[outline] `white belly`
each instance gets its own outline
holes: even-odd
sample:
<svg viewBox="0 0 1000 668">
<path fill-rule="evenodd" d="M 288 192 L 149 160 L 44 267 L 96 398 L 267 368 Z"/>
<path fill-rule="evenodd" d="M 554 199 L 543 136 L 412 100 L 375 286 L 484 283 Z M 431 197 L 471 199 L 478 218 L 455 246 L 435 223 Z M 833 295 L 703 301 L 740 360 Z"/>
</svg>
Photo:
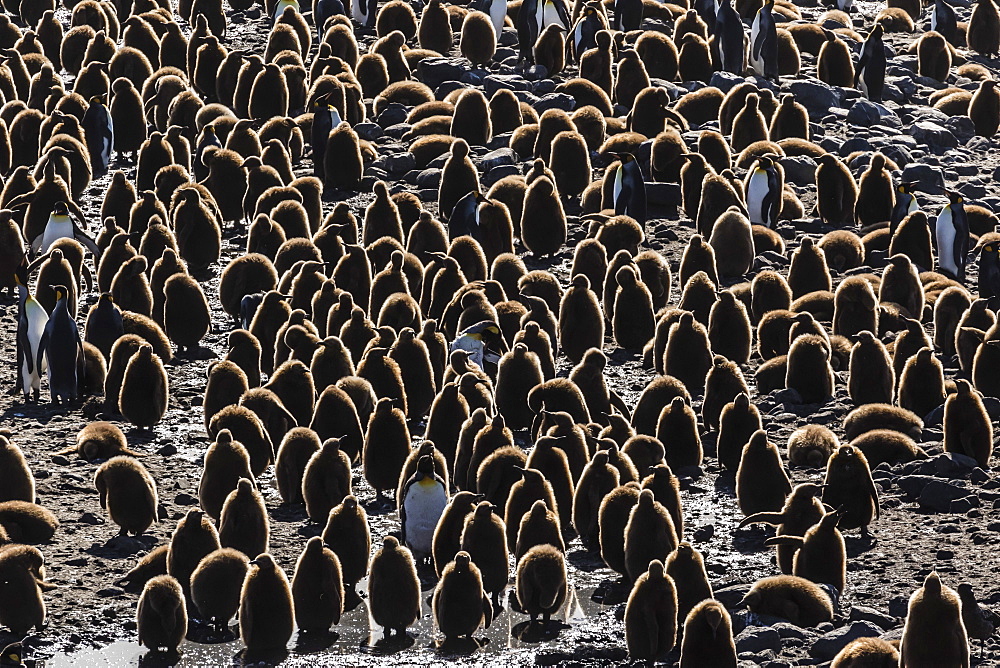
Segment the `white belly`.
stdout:
<svg viewBox="0 0 1000 668">
<path fill-rule="evenodd" d="M 432 485 L 424 485 L 418 482 L 410 486 L 405 498 L 404 503 L 406 518 L 405 533 L 407 546 L 416 553 L 425 555 L 431 553 L 433 535 L 438 522 L 448 502 L 447 494 L 443 486 L 436 483 Z"/>
<path fill-rule="evenodd" d="M 762 209 L 764 197 L 767 195 L 768 189 L 766 172 L 755 172 L 751 177 L 748 183 L 747 192 L 747 204 L 751 223 L 765 225 Z"/>
<path fill-rule="evenodd" d="M 624 167 L 620 165 L 617 170 L 615 175 L 613 191 L 613 201 L 616 205 L 619 199 L 623 186 Z"/>
<path fill-rule="evenodd" d="M 502 32 L 507 11 L 507 5 L 506 0 L 493 0 L 493 1 L 490 7 L 490 15 L 496 34 L 498 37 Z"/>
<path fill-rule="evenodd" d="M 21 371 L 24 391 L 26 395 L 30 390 L 40 390 L 41 375 L 45 372 L 47 365 L 47 359 L 43 356 L 41 367 L 37 366 L 37 356 L 40 340 L 47 322 L 48 317 L 43 307 L 33 299 L 26 302 L 25 309 L 27 320 L 27 350 L 23 351 L 26 358 L 32 360 L 33 372 L 29 372 L 26 360 L 22 358 Z"/>
<path fill-rule="evenodd" d="M 64 222 L 54 221 L 50 219 L 43 234 L 39 252 L 43 254 L 48 252 L 53 243 L 63 238 L 72 238 L 74 237 L 72 220 L 68 220 Z"/>
<path fill-rule="evenodd" d="M 951 213 L 950 206 L 942 211 L 937 220 L 935 227 L 935 234 L 937 242 L 938 256 L 938 261 L 939 267 L 947 270 L 957 277 L 959 269 L 954 260 L 954 254 L 953 250 L 956 236 Z"/>
</svg>

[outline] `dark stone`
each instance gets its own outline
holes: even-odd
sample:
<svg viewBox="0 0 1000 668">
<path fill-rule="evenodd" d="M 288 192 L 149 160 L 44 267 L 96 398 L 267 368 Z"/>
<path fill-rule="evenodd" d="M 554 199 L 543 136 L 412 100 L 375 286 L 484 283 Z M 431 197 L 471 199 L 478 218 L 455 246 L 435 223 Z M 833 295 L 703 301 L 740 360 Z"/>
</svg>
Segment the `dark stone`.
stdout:
<svg viewBox="0 0 1000 668">
<path fill-rule="evenodd" d="M 841 95 L 837 88 L 817 80 L 798 80 L 787 83 L 781 90 L 791 92 L 795 97 L 796 101 L 804 105 L 810 115 L 820 118 L 828 114 L 831 107 L 839 107 Z"/>
<path fill-rule="evenodd" d="M 499 165 L 488 172 L 481 177 L 481 181 L 484 187 L 489 187 L 505 177 L 517 175 L 521 173 L 517 165 Z"/>
<path fill-rule="evenodd" d="M 776 651 L 780 649 L 781 645 L 781 637 L 778 631 L 769 627 L 748 627 L 741 632 L 735 639 L 738 653 L 750 652 L 755 653 L 770 649 Z"/>
<path fill-rule="evenodd" d="M 720 89 L 724 94 L 728 92 L 737 85 L 745 81 L 744 77 L 729 72 L 717 71 L 712 74 L 709 85 Z"/>
<path fill-rule="evenodd" d="M 875 624 L 884 630 L 888 630 L 897 626 L 899 622 L 897 618 L 891 615 L 883 613 L 881 611 L 863 606 L 852 606 L 849 612 L 848 621 L 867 621 Z"/>
<path fill-rule="evenodd" d="M 572 111 L 576 105 L 576 101 L 573 96 L 563 93 L 550 93 L 543 96 L 532 105 L 536 112 L 540 115 L 549 109 L 560 109 L 567 112 Z"/>
<path fill-rule="evenodd" d="M 408 114 L 407 108 L 399 102 L 391 102 L 381 112 L 375 120 L 384 130 L 395 125 L 404 123 Z"/>
<path fill-rule="evenodd" d="M 792 156 L 780 158 L 780 163 L 784 169 L 786 181 L 799 185 L 807 185 L 815 183 L 816 162 L 812 157 L 806 156 Z"/>
<path fill-rule="evenodd" d="M 382 127 L 375 123 L 366 121 L 354 125 L 353 128 L 360 138 L 370 141 L 374 141 L 382 137 L 383 133 Z"/>
<path fill-rule="evenodd" d="M 441 169 L 429 168 L 421 171 L 417 177 L 416 181 L 416 185 L 421 188 L 432 188 L 436 189 L 440 185 Z"/>
<path fill-rule="evenodd" d="M 951 508 L 951 503 L 957 500 L 968 496 L 968 490 L 950 483 L 946 483 L 938 480 L 934 480 L 926 485 L 921 491 L 917 501 L 921 507 L 930 509 L 939 512 L 949 512 Z"/>
<path fill-rule="evenodd" d="M 457 81 L 469 69 L 467 60 L 459 58 L 433 57 L 422 59 L 418 66 L 418 75 L 420 80 L 434 90 L 446 81 Z"/>
<path fill-rule="evenodd" d="M 909 182 L 917 184 L 916 189 L 929 194 L 942 194 L 945 186 L 945 180 L 943 170 L 939 167 L 919 163 L 915 163 L 907 166 L 903 169 L 901 179 L 904 182 Z"/>
<path fill-rule="evenodd" d="M 942 153 L 947 150 L 958 146 L 958 141 L 952 132 L 938 124 L 930 121 L 918 121 L 912 125 L 907 129 L 907 133 L 915 139 L 918 143 L 923 144 L 936 153 Z"/>
<path fill-rule="evenodd" d="M 477 164 L 478 168 L 484 171 L 488 171 L 496 167 L 504 165 L 516 165 L 517 161 L 517 157 L 513 150 L 507 147 L 503 147 L 492 151 L 484 155 L 478 159 Z"/>
<path fill-rule="evenodd" d="M 846 626 L 832 630 L 816 640 L 810 649 L 810 655 L 821 660 L 832 660 L 840 650 L 850 642 L 858 638 L 880 636 L 883 630 L 872 622 L 864 621 L 855 621 Z"/>
<path fill-rule="evenodd" d="M 525 78 L 518 75 L 509 75 L 496 74 L 487 76 L 484 80 L 484 93 L 488 99 L 498 90 L 502 88 L 514 91 L 530 91 L 531 85 Z"/>
<path fill-rule="evenodd" d="M 383 158 L 384 167 L 389 173 L 397 175 L 406 173 L 415 168 L 416 164 L 414 155 L 408 151 L 406 152 L 388 155 Z"/>
<path fill-rule="evenodd" d="M 846 118 L 847 122 L 856 125 L 867 127 L 880 123 L 886 122 L 886 119 L 893 118 L 898 125 L 899 120 L 895 113 L 884 106 L 864 98 L 861 98 L 856 100 L 849 110 Z"/>
<path fill-rule="evenodd" d="M 962 115 L 949 117 L 944 126 L 962 143 L 966 142 L 976 135 L 974 122 L 968 116 Z"/>
<path fill-rule="evenodd" d="M 872 151 L 872 145 L 866 138 L 855 135 L 847 140 L 840 146 L 839 151 L 840 156 L 845 158 L 853 153 L 860 151 L 863 152 L 868 152 Z"/>
<path fill-rule="evenodd" d="M 447 98 L 447 96 L 456 90 L 461 90 L 471 87 L 471 86 L 460 81 L 450 80 L 441 84 L 434 89 L 434 95 L 436 100 L 443 100 Z"/>
<path fill-rule="evenodd" d="M 963 478 L 972 472 L 977 466 L 976 460 L 964 454 L 949 452 L 935 456 L 930 460 L 934 465 L 937 475 L 941 477 L 952 478 Z"/>
</svg>

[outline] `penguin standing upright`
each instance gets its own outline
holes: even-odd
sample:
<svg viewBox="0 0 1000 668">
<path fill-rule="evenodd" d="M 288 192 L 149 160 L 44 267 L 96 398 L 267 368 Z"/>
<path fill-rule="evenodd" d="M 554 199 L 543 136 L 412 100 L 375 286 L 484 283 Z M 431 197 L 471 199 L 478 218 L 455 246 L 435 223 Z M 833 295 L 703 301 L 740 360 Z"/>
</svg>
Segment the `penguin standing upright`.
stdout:
<svg viewBox="0 0 1000 668">
<path fill-rule="evenodd" d="M 779 77 L 777 28 L 772 13 L 774 4 L 772 0 L 768 0 L 757 12 L 752 24 L 750 44 L 750 62 L 755 73 L 759 76 L 771 81 L 777 82 Z"/>
<path fill-rule="evenodd" d="M 71 216 L 66 202 L 57 201 L 42 234 L 32 240 L 31 245 L 33 256 L 37 256 L 48 252 L 53 243 L 63 238 L 75 238 L 91 251 L 97 258 L 101 255 L 100 251 L 96 243 L 80 230 L 76 222 Z"/>
<path fill-rule="evenodd" d="M 730 0 L 722 0 L 718 4 L 718 8 L 715 21 L 715 47 L 717 51 L 717 61 L 721 70 L 742 76 L 745 65 L 745 35 L 742 19 Z"/>
<path fill-rule="evenodd" d="M 912 184 L 907 182 L 902 182 L 897 185 L 897 189 L 896 201 L 890 217 L 889 235 L 890 239 L 895 235 L 896 230 L 903 219 L 920 208 L 912 191 Z"/>
<path fill-rule="evenodd" d="M 111 159 L 114 142 L 114 132 L 112 118 L 108 109 L 100 98 L 95 96 L 91 99 L 90 104 L 81 121 L 81 126 L 84 132 L 91 163 L 91 167 L 95 177 L 99 177 L 107 172 Z"/>
<path fill-rule="evenodd" d="M 945 0 L 934 0 L 934 5 L 931 15 L 931 30 L 938 32 L 950 43 L 954 45 L 957 33 L 957 18 L 954 8 Z"/>
<path fill-rule="evenodd" d="M 540 31 L 536 18 L 537 11 L 542 0 L 523 0 L 516 17 L 516 27 L 518 35 L 519 61 L 533 63 L 533 47 L 538 37 Z"/>
<path fill-rule="evenodd" d="M 417 469 L 404 485 L 400 498 L 399 512 L 401 525 L 401 536 L 403 543 L 413 551 L 415 558 L 426 559 L 432 555 L 432 540 L 438 522 L 448 502 L 448 495 L 446 483 L 434 470 L 434 458 L 430 455 L 423 455 L 418 462 Z"/>
<path fill-rule="evenodd" d="M 856 70 L 855 85 L 868 100 L 881 103 L 886 69 L 886 59 L 882 37 L 884 30 L 881 23 L 876 23 L 862 45 L 860 58 Z"/>
<path fill-rule="evenodd" d="M 570 21 L 568 12 L 564 0 L 537 0 L 536 17 L 537 34 L 540 35 L 548 25 L 557 24 L 561 26 L 564 32 L 568 31 L 570 27 Z"/>
<path fill-rule="evenodd" d="M 633 218 L 644 228 L 646 220 L 646 195 L 644 177 L 639 164 L 631 153 L 610 154 L 619 160 L 620 164 L 614 175 L 613 200 L 616 215 L 627 215 Z"/>
<path fill-rule="evenodd" d="M 970 231 L 968 219 L 964 206 L 964 199 L 960 193 L 952 191 L 948 191 L 949 204 L 945 206 L 939 214 L 935 226 L 935 232 L 939 269 L 943 271 L 949 276 L 964 284 L 965 280 L 965 272 L 969 248 Z"/>
<path fill-rule="evenodd" d="M 498 40 L 502 32 L 507 12 L 507 0 L 484 0 L 481 10 L 489 16 L 493 24 Z"/>
<path fill-rule="evenodd" d="M 593 4 L 588 3 L 573 28 L 570 39 L 572 59 L 578 62 L 586 51 L 597 46 L 596 36 L 597 32 L 603 29 L 608 29 L 602 13 Z"/>
<path fill-rule="evenodd" d="M 642 20 L 643 6 L 642 0 L 615 0 L 614 8 L 615 16 L 614 26 L 616 30 L 630 31 L 639 29 Z"/>
<path fill-rule="evenodd" d="M 79 385 L 84 357 L 83 345 L 77 325 L 68 310 L 68 292 L 66 286 L 53 286 L 57 302 L 45 326 L 39 342 L 36 357 L 36 365 L 42 367 L 43 358 L 47 356 L 49 389 L 52 402 L 75 400 L 79 393 Z"/>
<path fill-rule="evenodd" d="M 39 399 L 41 375 L 45 370 L 46 362 L 44 355 L 39 356 L 40 342 L 48 320 L 48 315 L 44 308 L 30 293 L 26 284 L 26 273 L 23 266 L 15 274 L 15 281 L 19 292 L 20 300 L 17 334 L 17 350 L 20 386 L 27 402 L 30 394 L 36 403 Z"/>
<path fill-rule="evenodd" d="M 978 276 L 979 297 L 994 300 L 1000 295 L 1000 248 L 997 243 L 988 242 L 981 245 L 979 259 Z"/>
<path fill-rule="evenodd" d="M 759 157 L 747 180 L 746 187 L 746 201 L 751 223 L 764 225 L 772 229 L 777 220 L 782 200 L 782 186 L 778 172 L 773 159 L 767 155 Z"/>
<path fill-rule="evenodd" d="M 471 191 L 457 201 L 447 222 L 449 241 L 464 235 L 470 236 L 481 244 L 482 238 L 479 223 L 479 204 L 489 201 L 478 191 Z"/>
<path fill-rule="evenodd" d="M 313 173 L 318 179 L 325 180 L 324 164 L 327 140 L 331 131 L 340 124 L 341 120 L 338 111 L 329 104 L 329 92 L 316 98 L 312 101 L 313 121 L 311 128 L 310 139 L 312 149 Z"/>
<path fill-rule="evenodd" d="M 372 28 L 375 24 L 375 20 L 377 12 L 377 0 L 352 0 L 351 7 L 352 17 L 362 28 Z"/>
</svg>

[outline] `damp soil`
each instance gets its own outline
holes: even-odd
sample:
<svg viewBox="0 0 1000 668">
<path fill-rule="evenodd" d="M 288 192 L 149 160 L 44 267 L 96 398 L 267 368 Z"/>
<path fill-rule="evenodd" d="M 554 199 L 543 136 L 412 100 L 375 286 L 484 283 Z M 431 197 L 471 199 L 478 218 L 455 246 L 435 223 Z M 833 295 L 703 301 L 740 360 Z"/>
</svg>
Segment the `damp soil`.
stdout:
<svg viewBox="0 0 1000 668">
<path fill-rule="evenodd" d="M 238 638 L 212 638 L 196 623 L 178 658 L 149 654 L 137 644 L 134 617 L 138 594 L 123 589 L 118 582 L 144 553 L 167 543 L 177 521 L 195 506 L 203 453 L 210 442 L 204 430 L 201 403 L 207 364 L 225 353 L 226 336 L 235 324 L 223 313 L 217 298 L 218 272 L 246 246 L 245 229 L 225 231 L 223 259 L 202 285 L 213 309 L 213 329 L 196 353 L 176 356 L 168 365 L 171 395 L 166 418 L 151 431 L 136 430 L 114 416 L 101 414 L 95 400 L 69 406 L 25 405 L 19 397 L 0 397 L 0 426 L 11 427 L 34 472 L 39 502 L 54 512 L 61 524 L 51 542 L 43 545 L 49 580 L 60 587 L 44 595 L 49 614 L 45 629 L 25 639 L 33 664 L 51 666 L 140 665 L 226 665 L 243 662 Z M 442 647 L 427 604 L 435 582 L 431 570 L 422 568 L 423 616 L 404 641 L 386 646 L 363 601 L 325 638 L 292 638 L 286 655 L 268 659 L 288 665 L 340 665 L 461 663 L 502 665 L 603 664 L 627 662 L 622 617 L 627 589 L 603 562 L 574 539 L 566 551 L 573 596 L 546 629 L 525 628 L 527 617 L 505 608 L 490 628 L 477 634 L 475 646 Z M 1000 585 L 995 576 L 1000 529 L 992 508 L 1000 503 L 1000 479 L 988 476 L 965 483 L 981 504 L 968 512 L 935 514 L 922 509 L 892 482 L 902 471 L 897 467 L 878 473 L 883 513 L 872 528 L 877 540 L 872 543 L 848 532 L 848 582 L 834 626 L 842 626 L 855 608 L 865 607 L 895 618 L 887 623 L 887 637 L 900 634 L 907 597 L 933 569 L 951 586 L 969 581 L 983 605 L 1000 610 Z M 714 432 L 702 434 L 707 458 L 702 473 L 682 479 L 686 537 L 702 552 L 713 588 L 740 591 L 759 578 L 778 573 L 771 550 L 763 542 L 774 531 L 754 527 L 739 529 L 733 479 L 722 474 L 713 456 Z M 78 431 L 94 418 L 117 421 L 157 482 L 162 519 L 140 538 L 122 538 L 101 508 L 93 484 L 95 464 L 55 454 L 72 444 Z M 773 396 L 754 396 L 770 439 L 781 446 L 794 429 L 807 424 L 826 424 L 842 437 L 841 421 L 853 406 L 846 393 L 846 371 L 839 371 L 835 398 L 822 405 L 786 405 Z M 289 576 L 306 539 L 322 529 L 309 523 L 302 507 L 283 507 L 270 471 L 259 480 L 271 520 L 270 551 Z M 672 206 L 652 209 L 646 246 L 664 254 L 675 273 L 694 225 Z M 608 382 L 631 406 L 653 376 L 638 356 L 616 348 L 610 337 L 605 343 Z M 399 527 L 395 509 L 379 502 L 356 468 L 353 488 L 368 512 L 374 545 Z M 229 11 L 228 47 L 263 53 L 268 20 Z M 0 298 L 0 385 L 13 388 L 16 303 L 6 295 Z M 780 653 L 741 655 L 741 665 L 821 665 L 806 639 L 783 638 Z M 584 224 L 571 214 L 569 243 L 557 255 L 542 262 L 524 254 L 527 267 L 551 270 L 566 286 L 574 245 L 585 237 Z M 790 252 L 803 234 L 818 236 L 830 229 L 810 218 L 781 225 Z M 92 183 L 81 202 L 94 232 L 108 177 Z M 986 176 L 1000 163 L 996 140 L 965 156 Z M 993 638 L 983 644 L 973 665 L 1000 664 L 1000 645 Z M 932 456 L 941 452 L 940 422 L 926 426 L 921 444 Z M 856 26 L 868 26 L 879 7 L 861 1 Z M 792 482 L 821 481 L 823 470 L 793 469 Z M 824 136 L 848 138 L 849 128 L 839 121 L 819 127 Z M 886 40 L 900 53 L 917 35 L 890 35 Z M 372 195 L 365 193 L 348 200 L 358 214 Z M 813 204 L 811 188 L 797 188 L 808 212 Z M 743 371 L 749 380 L 761 361 L 755 354 Z M 958 373 L 954 361 L 944 360 L 948 379 Z M 311 173 L 308 158 L 296 166 L 296 173 Z M 0 629 L 0 645 L 19 639 Z M 745 615 L 733 614 L 737 632 L 746 624 Z M 96 300 L 89 294 L 81 301 L 81 314 Z M 804 16 L 813 19 L 823 10 L 804 7 Z M 570 365 L 560 358 L 557 373 L 566 376 Z M 814 73 L 813 61 L 805 56 L 803 73 Z M 392 192 L 414 187 L 393 180 Z M 997 196 L 996 184 L 986 177 L 989 195 Z M 133 176 L 131 165 L 113 165 Z M 59 16 L 68 26 L 68 13 L 60 8 Z M 526 433 L 517 442 L 529 448 Z M 671 304 L 679 296 L 675 284 Z"/>
</svg>

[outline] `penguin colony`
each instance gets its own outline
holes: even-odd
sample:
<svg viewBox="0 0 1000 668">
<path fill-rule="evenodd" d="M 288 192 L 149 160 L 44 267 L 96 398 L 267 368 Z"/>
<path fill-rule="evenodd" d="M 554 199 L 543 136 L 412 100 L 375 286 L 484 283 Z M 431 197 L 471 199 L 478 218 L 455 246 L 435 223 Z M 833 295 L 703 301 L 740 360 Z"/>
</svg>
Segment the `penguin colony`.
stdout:
<svg viewBox="0 0 1000 668">
<path fill-rule="evenodd" d="M 376 626 L 371 645 L 397 648 L 427 615 L 439 652 L 476 652 L 495 617 L 508 613 L 521 639 L 554 640 L 579 591 L 573 556 L 601 560 L 625 630 L 617 659 L 676 661 L 682 666 L 734 666 L 747 612 L 809 628 L 846 619 L 848 598 L 869 574 L 849 567 L 848 556 L 900 538 L 879 532 L 884 494 L 901 467 L 926 479 L 900 488 L 924 510 L 987 515 L 961 493 L 935 505 L 927 476 L 958 469 L 973 485 L 989 481 L 1000 367 L 1000 200 L 939 170 L 945 150 L 965 152 L 964 178 L 997 153 L 1000 16 L 994 0 L 977 0 L 971 10 L 937 0 L 928 9 L 892 0 L 873 20 L 842 0 L 830 11 L 782 0 L 682 4 L 641 1 L 491 0 L 472 6 L 363 0 L 179 0 L 0 0 L 0 273 L 14 402 L 31 416 L 73 416 L 82 422 L 73 446 L 48 452 L 14 416 L 0 433 L 0 629 L 11 638 L 0 665 L 19 665 L 53 612 L 71 578 L 60 566 L 50 581 L 43 551 L 59 530 L 49 472 L 35 481 L 46 455 L 81 458 L 96 523 L 109 549 L 136 564 L 121 581 L 133 597 L 135 639 L 152 652 L 183 653 L 182 643 L 242 640 L 247 658 L 281 661 L 292 638 L 323 637 L 361 605 Z M 894 633 L 857 639 L 824 658 L 835 665 L 969 666 L 972 641 L 989 639 L 994 624 L 947 563 L 896 594 L 910 598 Z M 727 512 L 744 516 L 730 538 L 755 551 L 777 548 L 771 571 L 754 580 L 732 573 L 706 530 L 683 512 L 704 475 L 713 475 Z M 206 436 L 194 440 L 199 478 L 178 491 L 160 486 L 179 450 L 150 446 L 199 404 Z M 916 140 L 909 148 L 833 130 L 883 124 Z M 271 552 L 272 528 L 298 522 L 293 556 Z M 618 366 L 650 369 L 628 401 Z M 842 398 L 852 409 L 838 429 L 825 406 Z"/>
</svg>

